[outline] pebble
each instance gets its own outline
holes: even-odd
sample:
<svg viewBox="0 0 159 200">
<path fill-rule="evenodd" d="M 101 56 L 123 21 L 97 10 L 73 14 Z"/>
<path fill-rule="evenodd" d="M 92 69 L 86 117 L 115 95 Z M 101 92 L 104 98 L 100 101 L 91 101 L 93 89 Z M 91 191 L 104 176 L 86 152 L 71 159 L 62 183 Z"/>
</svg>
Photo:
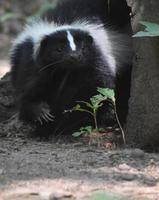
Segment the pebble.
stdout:
<svg viewBox="0 0 159 200">
<path fill-rule="evenodd" d="M 1 176 L 4 172 L 4 170 L 2 169 L 0 169 L 0 174 Z"/>
<path fill-rule="evenodd" d="M 158 180 L 152 177 L 148 177 L 150 178 L 146 178 L 143 180 L 144 181 L 142 182 L 148 186 L 156 186 L 156 185 L 158 182 Z"/>
<path fill-rule="evenodd" d="M 66 194 L 60 194 L 56 193 L 58 194 L 52 193 L 49 198 L 49 200 L 58 200 L 71 199 L 73 198 L 72 194 L 68 194 L 70 193 Z"/>
<path fill-rule="evenodd" d="M 137 177 L 133 174 L 122 174 L 121 177 L 122 180 L 128 181 L 132 181 Z"/>
<path fill-rule="evenodd" d="M 130 170 L 132 168 L 130 166 L 124 163 L 125 164 L 121 164 L 118 166 L 119 170 Z"/>
<path fill-rule="evenodd" d="M 133 149 L 131 153 L 131 157 L 132 156 L 136 158 L 143 158 L 145 154 L 143 150 L 139 149 Z"/>
<path fill-rule="evenodd" d="M 0 148 L 0 153 L 2 153 L 2 154 L 7 152 L 7 150 L 3 148 Z"/>
</svg>

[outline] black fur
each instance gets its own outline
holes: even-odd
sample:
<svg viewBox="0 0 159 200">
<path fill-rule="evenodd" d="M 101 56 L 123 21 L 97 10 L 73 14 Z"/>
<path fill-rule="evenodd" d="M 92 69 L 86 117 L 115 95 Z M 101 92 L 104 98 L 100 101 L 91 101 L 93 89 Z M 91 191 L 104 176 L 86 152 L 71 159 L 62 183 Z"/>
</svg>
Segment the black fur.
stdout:
<svg viewBox="0 0 159 200">
<path fill-rule="evenodd" d="M 90 97 L 96 94 L 96 87 L 106 87 L 114 89 L 117 89 L 116 95 L 119 100 L 117 104 L 118 108 L 121 112 L 121 118 L 124 123 L 127 112 L 127 103 L 129 95 L 129 88 L 130 76 L 126 75 L 129 80 L 123 78 L 124 74 L 117 77 L 112 73 L 109 67 L 109 63 L 105 61 L 104 65 L 98 62 L 101 56 L 98 49 L 95 47 L 93 39 L 87 32 L 80 30 L 69 30 L 78 44 L 76 53 L 72 53 L 68 47 L 68 44 L 66 40 L 66 31 L 61 30 L 56 33 L 50 34 L 44 37 L 41 42 L 39 49 L 34 57 L 34 45 L 32 39 L 28 38 L 23 42 L 15 46 L 11 55 L 12 73 L 12 81 L 16 90 L 17 100 L 19 107 L 19 115 L 21 120 L 35 124 L 37 128 L 36 132 L 43 135 L 54 134 L 70 133 L 82 126 L 88 125 L 93 123 L 92 119 L 87 114 L 79 113 L 68 113 L 64 114 L 63 111 L 70 109 L 76 104 L 76 101 L 88 101 Z M 48 21 L 53 21 L 59 24 L 70 24 L 78 19 L 88 19 L 94 22 L 102 21 L 105 24 L 110 24 L 119 29 L 123 29 L 129 22 L 129 9 L 124 0 L 111 0 L 109 6 L 106 0 L 68 0 L 61 3 L 53 10 L 50 10 L 41 17 Z M 98 115 L 99 125 L 103 127 L 112 124 L 112 113 L 110 106 L 106 105 L 103 109 Z M 37 119 L 43 112 L 46 108 L 55 118 L 54 122 L 51 121 L 47 123 L 44 121 L 42 126 Z M 123 91 L 125 92 L 123 96 Z"/>
<path fill-rule="evenodd" d="M 90 19 L 91 21 L 95 21 L 99 19 L 105 24 L 108 25 L 113 26 L 119 29 L 121 29 L 125 27 L 130 21 L 130 9 L 127 5 L 125 0 L 73 0 L 60 0 L 58 5 L 54 10 L 50 9 L 47 13 L 44 14 L 43 18 L 47 19 L 49 21 L 53 21 L 59 23 L 71 23 L 78 19 Z"/>
</svg>

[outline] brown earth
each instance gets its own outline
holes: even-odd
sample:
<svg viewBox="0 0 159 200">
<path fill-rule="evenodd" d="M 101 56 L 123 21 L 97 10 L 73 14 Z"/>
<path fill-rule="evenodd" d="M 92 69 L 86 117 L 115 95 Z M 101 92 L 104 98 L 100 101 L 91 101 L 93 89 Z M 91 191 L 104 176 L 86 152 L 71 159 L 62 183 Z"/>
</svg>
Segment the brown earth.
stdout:
<svg viewBox="0 0 159 200">
<path fill-rule="evenodd" d="M 144 199 L 159 200 L 159 157 L 157 153 L 147 153 L 139 149 L 126 149 L 117 147 L 111 151 L 106 148 L 85 144 L 80 139 L 68 141 L 66 137 L 59 138 L 60 140 L 51 139 L 47 141 L 42 141 L 28 137 L 28 133 L 33 129 L 27 125 L 21 124 L 17 119 L 16 111 L 13 100 L 13 92 L 7 75 L 3 80 L 0 81 L 0 107 L 1 111 L 0 124 L 0 200 L 32 200 L 79 199 L 102 199 L 109 200 L 110 198 L 103 196 L 103 192 L 107 195 L 115 195 L 114 199 L 131 199 L 133 200 Z M 2 61 L 0 66 L 8 66 L 6 62 Z M 99 192 L 98 198 L 94 195 Z M 88 196 L 93 195 L 92 198 Z"/>
<path fill-rule="evenodd" d="M 7 137 L 1 137 L 0 146 L 0 193 L 2 200 L 23 200 L 27 199 L 31 200 L 38 199 L 46 200 L 57 199 L 88 199 L 88 196 L 97 191 L 103 191 L 109 194 L 113 194 L 118 197 L 135 200 L 140 199 L 146 199 L 159 200 L 159 157 L 157 153 L 150 154 L 138 149 L 124 149 L 108 150 L 101 148 L 96 148 L 85 145 L 79 142 L 74 143 L 49 141 L 39 141 L 20 136 L 21 135 L 14 137 L 10 135 Z"/>
</svg>

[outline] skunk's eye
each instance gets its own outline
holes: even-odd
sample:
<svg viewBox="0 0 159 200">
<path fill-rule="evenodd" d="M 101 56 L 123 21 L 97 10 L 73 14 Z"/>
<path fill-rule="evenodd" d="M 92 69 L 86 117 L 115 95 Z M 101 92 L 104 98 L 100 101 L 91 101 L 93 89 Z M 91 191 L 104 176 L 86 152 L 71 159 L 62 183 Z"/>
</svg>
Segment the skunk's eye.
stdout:
<svg viewBox="0 0 159 200">
<path fill-rule="evenodd" d="M 75 39 L 76 42 L 79 43 L 81 42 L 81 40 L 80 36 L 76 36 Z"/>
<path fill-rule="evenodd" d="M 58 52 L 62 52 L 63 48 L 62 47 L 58 47 L 56 49 Z"/>
<path fill-rule="evenodd" d="M 65 46 L 64 44 L 59 44 L 58 46 L 57 44 L 56 51 L 60 53 L 61 52 L 64 50 Z"/>
</svg>

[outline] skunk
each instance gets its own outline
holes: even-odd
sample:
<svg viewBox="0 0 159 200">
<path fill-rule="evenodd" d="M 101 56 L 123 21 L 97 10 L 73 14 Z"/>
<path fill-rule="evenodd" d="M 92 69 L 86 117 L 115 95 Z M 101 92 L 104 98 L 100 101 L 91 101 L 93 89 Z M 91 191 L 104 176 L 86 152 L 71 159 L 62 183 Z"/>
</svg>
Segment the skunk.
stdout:
<svg viewBox="0 0 159 200">
<path fill-rule="evenodd" d="M 50 9 L 39 18 L 26 25 L 23 31 L 15 40 L 11 49 L 11 73 L 12 81 L 16 94 L 20 120 L 36 125 L 36 133 L 39 135 L 71 133 L 81 127 L 89 124 L 93 124 L 92 119 L 84 113 L 75 112 L 71 113 L 64 113 L 64 111 L 70 109 L 77 104 L 77 101 L 89 101 L 90 98 L 97 93 L 97 87 L 110 88 L 116 90 L 117 106 L 119 112 L 119 116 L 123 123 L 125 122 L 128 106 L 129 89 L 130 85 L 131 47 L 131 43 L 125 27 L 128 27 L 130 20 L 129 14 L 130 10 L 127 6 L 125 0 L 64 0 L 66 1 L 59 0 L 55 9 Z M 100 127 L 105 127 L 113 121 L 113 114 L 111 104 L 106 104 L 98 114 L 98 123 Z"/>
</svg>

